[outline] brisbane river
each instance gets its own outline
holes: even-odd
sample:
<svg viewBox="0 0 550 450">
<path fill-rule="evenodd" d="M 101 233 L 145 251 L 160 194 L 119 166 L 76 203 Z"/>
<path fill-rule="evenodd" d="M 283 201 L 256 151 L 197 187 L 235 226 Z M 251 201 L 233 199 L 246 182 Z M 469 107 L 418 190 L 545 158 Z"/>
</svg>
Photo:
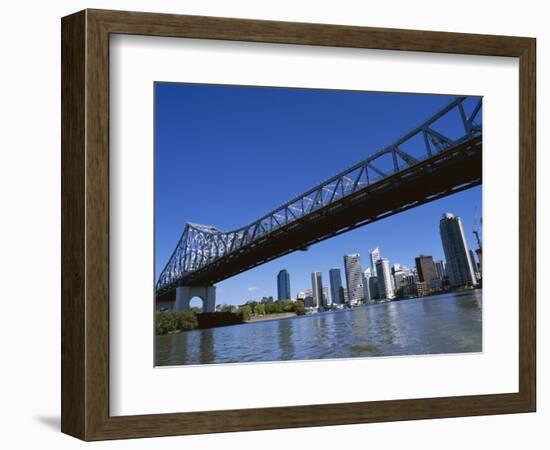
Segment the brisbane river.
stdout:
<svg viewBox="0 0 550 450">
<path fill-rule="evenodd" d="M 322 359 L 338 358 L 478 352 L 482 352 L 482 290 L 470 290 L 431 296 L 295 317 L 166 335 L 156 337 L 156 366 L 267 361 Z"/>
</svg>

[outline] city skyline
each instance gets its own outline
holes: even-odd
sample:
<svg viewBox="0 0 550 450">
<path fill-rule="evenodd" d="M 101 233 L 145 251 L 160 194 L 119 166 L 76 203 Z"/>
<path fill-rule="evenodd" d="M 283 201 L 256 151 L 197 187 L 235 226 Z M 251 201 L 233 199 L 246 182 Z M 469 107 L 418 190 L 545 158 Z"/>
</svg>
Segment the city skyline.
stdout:
<svg viewBox="0 0 550 450">
<path fill-rule="evenodd" d="M 156 277 L 167 261 L 187 221 L 214 225 L 223 230 L 231 230 L 246 223 L 308 188 L 313 184 L 357 162 L 398 137 L 448 103 L 454 97 L 440 95 L 402 94 L 252 87 L 189 85 L 177 85 L 157 83 L 155 101 L 157 118 L 156 147 L 157 188 L 155 192 Z M 413 209 L 311 246 L 304 252 L 295 252 L 225 280 L 217 284 L 217 303 L 240 304 L 251 299 L 277 295 L 274 274 L 285 268 L 291 273 L 294 292 L 307 288 L 312 271 L 320 271 L 326 278 L 331 267 L 343 268 L 342 254 L 360 253 L 363 258 L 362 269 L 366 268 L 370 249 L 379 246 L 390 261 L 412 266 L 414 257 L 421 253 L 433 254 L 434 259 L 444 259 L 437 228 L 432 227 L 447 210 L 462 216 L 467 228 L 481 211 L 481 187 L 477 187 Z M 182 168 L 189 166 L 208 167 L 207 176 L 201 171 L 186 172 L 186 183 L 178 183 Z M 268 177 L 259 169 L 264 166 L 269 166 Z M 447 129 L 449 136 L 457 130 Z"/>
<path fill-rule="evenodd" d="M 288 298 L 296 301 L 298 295 L 308 292 L 312 292 L 316 304 L 315 283 L 320 279 L 320 285 L 322 289 L 326 289 L 330 294 L 332 304 L 335 298 L 332 287 L 333 274 L 337 271 L 340 278 L 340 286 L 348 291 L 348 283 L 346 277 L 346 259 L 353 258 L 355 265 L 358 258 L 358 267 L 364 275 L 372 270 L 370 264 L 374 261 L 378 261 L 378 266 L 372 276 L 376 278 L 378 294 L 390 294 L 388 298 L 393 299 L 396 291 L 395 278 L 391 272 L 394 267 L 413 269 L 418 273 L 418 281 L 430 283 L 436 277 L 442 278 L 448 274 L 446 267 L 447 263 L 444 248 L 444 238 L 439 232 L 437 239 L 441 248 L 442 257 L 436 258 L 419 250 L 415 256 L 404 262 L 385 257 L 383 245 L 376 245 L 368 250 L 366 255 L 359 252 L 340 255 L 341 264 L 335 264 L 326 270 L 313 270 L 309 272 L 310 283 L 304 283 L 295 289 L 295 295 Z M 419 268 L 419 260 L 428 259 L 433 267 L 433 274 L 427 281 Z M 363 276 L 363 282 L 367 283 L 361 286 L 364 293 L 363 300 L 370 301 L 373 295 L 370 291 L 369 280 Z M 223 302 L 236 305 L 252 300 L 259 300 L 264 297 L 280 298 L 266 291 L 257 298 L 248 298 L 240 302 Z M 435 226 L 440 230 L 442 221 L 450 215 L 462 223 L 460 216 L 446 212 Z M 474 242 L 467 242 L 466 236 L 462 234 L 468 249 L 468 256 L 477 249 Z M 380 274 L 384 274 L 387 280 L 391 285 L 383 288 L 379 282 Z M 282 271 L 290 278 L 291 272 L 285 268 L 280 270 L 277 276 L 277 281 Z M 321 278 L 325 273 L 328 281 L 323 283 Z"/>
<path fill-rule="evenodd" d="M 436 219 L 432 224 L 432 228 L 425 228 L 426 234 L 433 236 L 434 241 L 430 240 L 429 245 L 412 245 L 407 256 L 401 257 L 404 253 L 399 251 L 399 244 L 394 236 L 384 233 L 384 224 L 388 221 L 396 220 L 397 224 L 390 223 L 391 229 L 398 228 L 403 224 L 403 220 L 397 220 L 401 216 L 395 216 L 322 242 L 304 252 L 296 252 L 282 257 L 217 284 L 219 303 L 237 305 L 267 297 L 277 298 L 277 287 L 276 276 L 282 270 L 286 270 L 290 275 L 290 280 L 294 293 L 291 299 L 295 299 L 298 293 L 312 289 L 311 282 L 311 274 L 318 271 L 327 279 L 322 286 L 330 288 L 330 270 L 334 268 L 341 269 L 342 287 L 347 288 L 345 273 L 344 255 L 360 254 L 362 270 L 370 269 L 370 252 L 374 249 L 378 249 L 381 257 L 388 260 L 391 268 L 395 263 L 412 269 L 416 267 L 415 258 L 424 255 L 432 256 L 434 263 L 441 261 L 446 262 L 445 255 L 440 234 L 440 220 L 443 214 L 450 211 L 444 209 L 435 214 Z M 375 243 L 356 238 L 346 244 L 350 250 L 344 253 L 340 249 L 337 242 L 329 243 L 351 234 L 366 234 L 369 227 L 377 228 L 376 233 L 379 237 Z M 322 246 L 326 244 L 331 247 L 330 252 L 331 258 L 327 258 L 327 249 L 320 249 L 319 254 L 323 254 L 323 264 L 313 262 L 306 256 L 317 246 Z M 477 246 L 472 230 L 473 224 L 469 228 L 465 227 L 464 236 L 469 249 L 476 250 Z M 446 198 L 441 200 L 406 212 L 401 215 L 421 210 L 427 206 L 445 203 Z M 245 289 L 234 288 L 240 284 L 238 278 L 244 279 L 244 284 L 251 284 Z M 472 207 L 472 219 L 477 221 L 477 208 Z M 415 237 L 402 232 L 403 237 Z M 353 246 L 353 241 L 360 241 L 357 245 Z M 465 193 L 459 193 L 454 196 L 460 196 Z M 374 229 L 368 235 L 374 235 Z M 376 270 L 372 276 L 377 276 Z M 460 213 L 455 215 L 461 217 Z"/>
</svg>

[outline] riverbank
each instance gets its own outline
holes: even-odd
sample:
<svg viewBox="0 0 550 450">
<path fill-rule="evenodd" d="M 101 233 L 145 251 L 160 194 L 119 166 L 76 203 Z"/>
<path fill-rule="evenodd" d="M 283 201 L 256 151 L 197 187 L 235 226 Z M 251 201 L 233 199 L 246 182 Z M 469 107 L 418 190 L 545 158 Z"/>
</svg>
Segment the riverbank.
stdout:
<svg viewBox="0 0 550 450">
<path fill-rule="evenodd" d="M 272 320 L 282 319 L 297 316 L 297 314 L 293 312 L 285 312 L 283 313 L 277 313 L 262 315 L 260 315 L 252 317 L 248 320 L 244 321 L 244 323 L 251 323 L 267 321 Z"/>
</svg>

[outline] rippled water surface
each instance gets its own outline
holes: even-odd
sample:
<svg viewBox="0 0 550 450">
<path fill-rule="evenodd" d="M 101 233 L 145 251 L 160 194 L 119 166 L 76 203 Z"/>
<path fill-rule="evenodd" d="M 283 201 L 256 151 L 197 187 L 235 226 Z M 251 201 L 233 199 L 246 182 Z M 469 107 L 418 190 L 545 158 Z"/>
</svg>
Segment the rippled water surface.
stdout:
<svg viewBox="0 0 550 450">
<path fill-rule="evenodd" d="M 334 358 L 478 352 L 482 352 L 482 290 L 474 290 L 360 307 L 349 310 L 327 312 L 305 316 L 180 333 L 156 337 L 156 365 L 175 365 Z"/>
</svg>

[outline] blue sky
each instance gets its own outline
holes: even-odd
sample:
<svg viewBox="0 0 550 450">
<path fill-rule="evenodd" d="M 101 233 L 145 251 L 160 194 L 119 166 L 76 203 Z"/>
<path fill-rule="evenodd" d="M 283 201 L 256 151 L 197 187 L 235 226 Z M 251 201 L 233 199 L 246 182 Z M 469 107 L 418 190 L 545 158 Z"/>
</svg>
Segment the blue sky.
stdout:
<svg viewBox="0 0 550 450">
<path fill-rule="evenodd" d="M 156 272 L 157 277 L 169 258 L 187 221 L 212 225 L 222 230 L 229 231 L 251 222 L 299 194 L 386 146 L 431 116 L 454 98 L 449 96 L 301 89 L 155 83 L 155 146 L 156 176 L 155 180 Z M 440 216 L 447 211 L 461 216 L 470 248 L 474 247 L 473 225 L 481 215 L 481 186 L 399 214 L 312 246 L 307 252 L 295 252 L 219 283 L 216 302 L 238 304 L 267 295 L 276 296 L 276 276 L 281 267 L 290 271 L 292 295 L 311 286 L 310 273 L 321 270 L 324 284 L 328 285 L 328 270 L 332 267 L 343 267 L 343 254 L 360 252 L 364 268 L 368 267 L 368 250 L 377 246 L 390 262 L 412 266 L 416 255 L 429 253 L 436 259 L 444 259 L 438 229 Z M 438 124 L 439 130 L 453 137 L 461 133 L 448 118 Z M 424 150 L 420 142 L 413 142 L 405 150 L 419 156 Z M 476 99 L 466 99 L 466 108 L 472 106 Z"/>
</svg>

